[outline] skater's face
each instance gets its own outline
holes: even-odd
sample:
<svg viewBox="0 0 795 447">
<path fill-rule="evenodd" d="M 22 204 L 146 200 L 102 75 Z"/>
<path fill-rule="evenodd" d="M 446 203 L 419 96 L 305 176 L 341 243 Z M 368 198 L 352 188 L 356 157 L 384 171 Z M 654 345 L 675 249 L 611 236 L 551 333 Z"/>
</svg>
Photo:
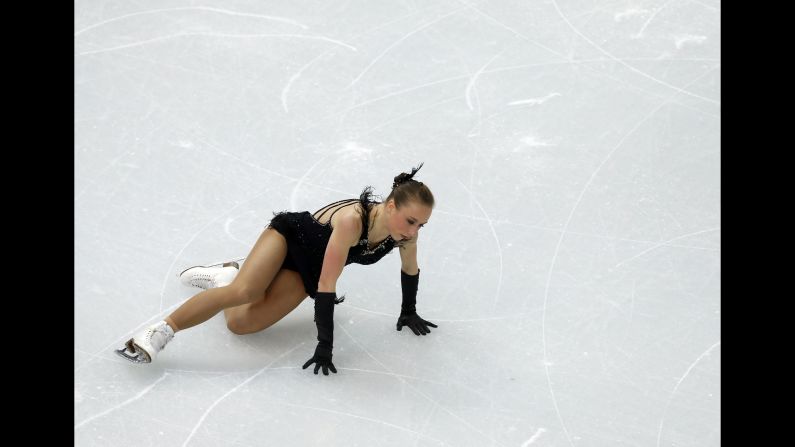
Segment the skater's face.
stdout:
<svg viewBox="0 0 795 447">
<path fill-rule="evenodd" d="M 394 200 L 390 200 L 387 204 L 387 223 L 390 234 L 395 241 L 415 239 L 419 231 L 428 221 L 432 213 L 432 209 L 426 205 L 415 201 L 411 201 L 399 208 L 396 207 Z"/>
</svg>

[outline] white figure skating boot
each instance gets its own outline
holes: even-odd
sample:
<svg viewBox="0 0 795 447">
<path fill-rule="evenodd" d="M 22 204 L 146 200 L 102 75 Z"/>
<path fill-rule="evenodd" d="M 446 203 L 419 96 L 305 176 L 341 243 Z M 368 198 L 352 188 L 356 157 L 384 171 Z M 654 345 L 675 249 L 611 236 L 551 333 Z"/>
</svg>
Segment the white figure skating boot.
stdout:
<svg viewBox="0 0 795 447">
<path fill-rule="evenodd" d="M 150 326 L 139 333 L 125 343 L 125 348 L 116 350 L 116 353 L 127 360 L 136 363 L 151 363 L 157 355 L 174 336 L 174 332 L 170 326 L 163 320 Z"/>
<path fill-rule="evenodd" d="M 232 282 L 236 276 L 239 270 L 239 266 L 237 262 L 227 262 L 219 266 L 194 266 L 187 269 L 180 273 L 179 277 L 182 284 L 191 287 L 197 287 L 203 289 L 207 289 L 226 286 Z"/>
</svg>

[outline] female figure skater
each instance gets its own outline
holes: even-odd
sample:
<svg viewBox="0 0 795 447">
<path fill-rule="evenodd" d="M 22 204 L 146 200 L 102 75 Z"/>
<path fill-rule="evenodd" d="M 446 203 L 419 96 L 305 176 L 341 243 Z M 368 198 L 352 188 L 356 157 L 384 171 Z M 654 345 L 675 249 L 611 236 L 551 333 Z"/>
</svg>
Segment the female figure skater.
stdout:
<svg viewBox="0 0 795 447">
<path fill-rule="evenodd" d="M 327 205 L 311 215 L 307 211 L 276 213 L 253 247 L 241 269 L 235 262 L 225 263 L 220 267 L 195 266 L 182 272 L 180 278 L 183 284 L 207 289 L 189 299 L 163 320 L 148 327 L 126 342 L 125 347 L 115 351 L 122 357 L 136 363 L 150 363 L 178 331 L 189 328 L 208 320 L 223 309 L 229 330 L 236 334 L 248 334 L 266 329 L 291 312 L 308 296 L 313 298 L 318 343 L 313 356 L 303 365 L 303 370 L 315 362 L 314 375 L 322 368 L 324 376 L 337 371 L 332 361 L 334 305 L 345 300 L 336 296 L 336 283 L 345 265 L 352 263 L 369 265 L 378 261 L 396 246 L 400 248 L 402 303 L 397 329 L 407 326 L 417 335 L 426 335 L 435 324 L 421 318 L 416 312 L 416 296 L 418 288 L 417 241 L 419 231 L 429 220 L 435 200 L 427 186 L 413 179 L 422 164 L 408 172 L 395 177 L 391 193 L 384 202 L 373 201 L 371 187 L 365 188 L 358 199 L 343 200 Z"/>
</svg>

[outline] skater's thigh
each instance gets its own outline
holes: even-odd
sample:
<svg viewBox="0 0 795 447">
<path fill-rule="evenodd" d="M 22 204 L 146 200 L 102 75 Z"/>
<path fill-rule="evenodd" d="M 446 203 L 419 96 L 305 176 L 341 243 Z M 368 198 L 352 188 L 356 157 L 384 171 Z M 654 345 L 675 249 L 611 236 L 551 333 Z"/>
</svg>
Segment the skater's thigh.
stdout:
<svg viewBox="0 0 795 447">
<path fill-rule="evenodd" d="M 253 333 L 267 328 L 279 321 L 297 307 L 309 295 L 305 292 L 303 281 L 297 272 L 283 268 L 278 273 L 265 294 L 264 298 L 234 309 L 235 312 L 228 315 L 228 325 L 235 333 Z"/>
<path fill-rule="evenodd" d="M 279 271 L 287 254 L 287 243 L 283 235 L 271 228 L 267 228 L 260 236 L 244 262 L 238 274 L 231 285 L 235 287 L 243 287 L 253 295 L 261 296 L 271 284 Z"/>
</svg>

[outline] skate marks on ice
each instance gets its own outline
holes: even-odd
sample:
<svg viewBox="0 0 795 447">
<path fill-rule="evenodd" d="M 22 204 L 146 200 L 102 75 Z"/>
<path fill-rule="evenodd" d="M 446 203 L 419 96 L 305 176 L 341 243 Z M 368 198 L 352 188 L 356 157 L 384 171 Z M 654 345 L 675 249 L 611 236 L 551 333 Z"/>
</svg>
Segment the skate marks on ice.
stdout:
<svg viewBox="0 0 795 447">
<path fill-rule="evenodd" d="M 373 8 L 366 2 L 335 4 L 312 1 L 316 12 L 307 17 L 291 2 L 213 7 L 169 7 L 150 0 L 133 3 L 77 2 L 75 32 L 77 210 L 83 223 L 98 223 L 99 239 L 118 242 L 122 256 L 110 257 L 93 232 L 77 230 L 76 309 L 76 405 L 75 434 L 78 444 L 99 445 L 121 425 L 159 424 L 166 445 L 198 445 L 226 439 L 252 446 L 263 436 L 299 437 L 297 444 L 309 444 L 310 435 L 295 430 L 313 412 L 332 421 L 327 440 L 364 442 L 373 426 L 411 443 L 532 447 L 571 443 L 662 444 L 675 436 L 712 447 L 714 439 L 687 429 L 710 430 L 716 419 L 712 401 L 701 401 L 689 385 L 713 386 L 717 335 L 711 334 L 718 280 L 701 281 L 680 270 L 684 263 L 719 278 L 716 210 L 709 202 L 717 189 L 710 167 L 720 116 L 716 15 L 698 16 L 688 2 L 666 1 L 641 9 L 615 4 L 448 0 L 431 7 L 414 0 Z M 396 175 L 389 166 L 415 164 L 424 153 L 430 158 L 428 176 L 446 222 L 429 230 L 423 262 L 433 274 L 425 289 L 429 311 L 452 330 L 437 334 L 447 350 L 405 339 L 386 340 L 397 289 L 389 272 L 397 263 L 350 269 L 361 298 L 347 306 L 373 323 L 340 329 L 341 354 L 355 352 L 334 382 L 308 382 L 297 367 L 262 366 L 301 340 L 307 348 L 314 336 L 305 304 L 294 322 L 261 335 L 230 336 L 221 317 L 187 335 L 169 382 L 158 365 L 133 366 L 110 350 L 137 355 L 114 331 L 149 325 L 182 304 L 172 279 L 191 264 L 206 264 L 225 255 L 186 259 L 209 236 L 237 256 L 244 241 L 262 229 L 256 220 L 276 208 L 302 207 L 324 198 L 358 193 L 360 185 Z M 679 337 L 644 351 L 637 347 L 664 334 L 681 337 L 685 325 L 698 353 Z M 127 211 L 108 206 L 105 192 L 145 211 L 136 221 Z M 158 432 L 120 438 L 118 447 L 156 443 Z M 124 290 L 129 284 L 113 275 L 126 269 L 137 282 L 112 301 L 107 290 Z M 469 349 L 488 351 L 487 362 L 462 363 Z M 246 413 L 280 422 L 271 428 L 237 418 Z M 121 307 L 131 310 L 108 327 L 97 322 Z M 348 144 L 368 149 L 348 158 L 333 155 Z M 379 391 L 392 399 L 392 406 L 373 412 Z M 193 412 L 178 413 L 173 396 L 190 400 Z M 592 384 L 615 386 L 621 406 Z M 204 377 L 204 368 L 233 371 L 232 375 Z M 117 166 L 128 162 L 138 169 L 116 176 Z M 262 404 L 275 391 L 281 409 Z M 107 391 L 105 383 L 125 386 L 125 394 Z M 423 366 L 401 363 L 409 355 L 424 360 Z M 391 288 L 358 289 L 374 280 Z M 642 196 L 654 202 L 654 210 L 636 202 Z M 579 355 L 599 348 L 598 358 Z M 680 291 L 696 300 L 676 300 Z M 638 407 L 637 417 L 622 410 Z"/>
<path fill-rule="evenodd" d="M 534 443 L 545 431 L 546 433 L 546 429 L 542 427 L 537 430 L 533 436 L 523 443 L 521 447 L 528 447 Z"/>
<path fill-rule="evenodd" d="M 126 400 L 119 404 L 86 419 L 74 426 L 75 431 L 94 420 L 111 413 L 139 399 L 151 391 L 159 383 L 169 376 L 169 372 L 166 372 L 158 379 L 131 398 Z"/>
</svg>

